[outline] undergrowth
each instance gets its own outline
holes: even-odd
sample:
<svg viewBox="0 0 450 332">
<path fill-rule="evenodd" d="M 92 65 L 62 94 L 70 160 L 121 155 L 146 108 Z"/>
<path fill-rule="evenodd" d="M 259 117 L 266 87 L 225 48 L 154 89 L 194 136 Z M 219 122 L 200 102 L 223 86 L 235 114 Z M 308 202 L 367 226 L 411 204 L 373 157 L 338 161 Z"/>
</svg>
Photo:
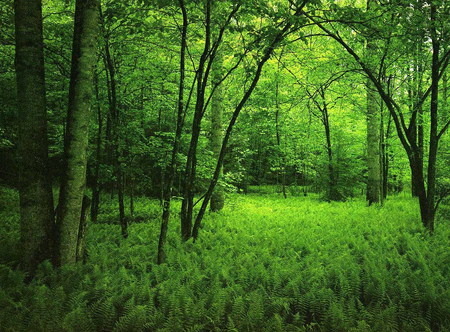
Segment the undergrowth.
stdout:
<svg viewBox="0 0 450 332">
<path fill-rule="evenodd" d="M 421 227 L 416 203 L 408 198 L 394 198 L 387 201 L 384 207 L 366 207 L 362 200 L 336 203 L 328 203 L 304 197 L 283 199 L 278 195 L 231 195 L 223 212 L 207 215 L 198 241 L 183 243 L 179 240 L 177 210 L 175 205 L 167 245 L 168 263 L 158 266 L 155 262 L 159 224 L 158 203 L 142 199 L 137 200 L 136 209 L 140 222 L 130 224 L 128 239 L 122 240 L 118 224 L 107 220 L 116 220 L 111 203 L 104 203 L 98 223 L 89 225 L 88 238 L 88 260 L 86 264 L 55 269 L 48 263 L 41 264 L 37 278 L 29 285 L 24 284 L 24 275 L 13 268 L 17 262 L 18 219 L 15 192 L 2 189 L 0 277 L 0 331 L 377 331 L 450 331 L 450 226 L 448 220 L 440 220 L 433 236 L 426 234 Z"/>
</svg>

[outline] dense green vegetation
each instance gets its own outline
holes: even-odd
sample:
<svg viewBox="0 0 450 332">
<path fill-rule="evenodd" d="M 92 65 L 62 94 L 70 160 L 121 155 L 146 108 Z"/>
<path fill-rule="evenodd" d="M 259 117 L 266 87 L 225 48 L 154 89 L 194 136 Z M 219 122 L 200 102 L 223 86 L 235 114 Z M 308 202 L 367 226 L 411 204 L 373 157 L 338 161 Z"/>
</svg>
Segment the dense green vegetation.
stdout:
<svg viewBox="0 0 450 332">
<path fill-rule="evenodd" d="M 87 263 L 54 270 L 48 262 L 38 268 L 38 278 L 29 285 L 23 283 L 24 274 L 10 269 L 19 259 L 15 249 L 18 239 L 17 226 L 16 193 L 10 190 L 1 192 L 7 209 L 0 216 L 6 232 L 2 234 L 0 325 L 3 331 L 31 330 L 36 331 L 216 331 L 437 331 L 448 331 L 450 327 L 450 252 L 447 245 L 450 234 L 449 222 L 439 223 L 435 236 L 429 237 L 422 228 L 418 219 L 419 211 L 411 198 L 403 196 L 387 201 L 384 207 L 365 207 L 365 201 L 358 199 L 343 203 L 327 203 L 301 196 L 284 199 L 278 194 L 250 194 L 246 196 L 231 195 L 223 212 L 209 215 L 202 231 L 204 235 L 194 244 L 190 241 L 183 243 L 174 228 L 169 234 L 168 264 L 155 265 L 151 258 L 156 256 L 159 208 L 158 202 L 142 199 L 136 200 L 136 216 L 139 222 L 131 223 L 129 238 L 124 242 L 120 237 L 118 218 L 113 202 L 108 200 L 100 211 L 98 223 L 89 226 Z"/>
<path fill-rule="evenodd" d="M 450 111 L 449 88 L 450 46 L 450 0 L 0 0 L 0 331 L 140 331 L 426 331 L 450 331 Z"/>
</svg>

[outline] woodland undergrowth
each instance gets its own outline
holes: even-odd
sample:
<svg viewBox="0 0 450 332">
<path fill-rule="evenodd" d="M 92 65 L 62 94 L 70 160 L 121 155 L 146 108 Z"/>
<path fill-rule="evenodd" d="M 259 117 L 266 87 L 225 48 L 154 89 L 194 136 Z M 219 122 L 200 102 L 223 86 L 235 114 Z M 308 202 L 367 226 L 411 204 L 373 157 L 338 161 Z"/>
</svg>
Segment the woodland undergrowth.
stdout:
<svg viewBox="0 0 450 332">
<path fill-rule="evenodd" d="M 178 205 L 174 206 L 167 246 L 167 264 L 155 265 L 160 216 L 159 202 L 143 198 L 136 199 L 134 220 L 129 227 L 129 239 L 122 240 L 114 205 L 104 200 L 97 223 L 88 226 L 88 256 L 86 264 L 54 269 L 49 262 L 39 266 L 38 276 L 29 284 L 24 283 L 25 275 L 15 269 L 18 259 L 17 245 L 19 230 L 16 192 L 2 188 L 0 204 L 2 230 L 0 234 L 0 331 L 412 331 L 450 331 L 450 222 L 445 215 L 440 216 L 434 236 L 428 235 L 421 226 L 417 204 L 409 197 L 395 197 L 388 199 L 384 207 L 367 207 L 362 198 L 347 202 L 327 203 L 308 197 L 291 197 L 284 199 L 279 195 L 229 195 L 224 211 L 206 216 L 198 241 L 182 243 L 179 238 Z"/>
</svg>

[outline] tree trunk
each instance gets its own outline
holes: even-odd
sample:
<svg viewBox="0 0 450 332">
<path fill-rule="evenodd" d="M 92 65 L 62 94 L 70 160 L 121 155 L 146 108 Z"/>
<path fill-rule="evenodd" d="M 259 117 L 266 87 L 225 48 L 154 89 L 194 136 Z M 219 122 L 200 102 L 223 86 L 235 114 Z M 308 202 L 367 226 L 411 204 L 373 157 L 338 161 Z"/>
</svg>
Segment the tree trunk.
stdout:
<svg viewBox="0 0 450 332">
<path fill-rule="evenodd" d="M 435 206 L 436 182 L 436 165 L 439 139 L 438 132 L 438 106 L 439 100 L 438 96 L 439 92 L 440 67 L 439 54 L 440 46 L 436 30 L 436 21 L 437 9 L 435 4 L 431 2 L 430 7 L 431 30 L 432 50 L 431 91 L 430 110 L 430 127 L 429 150 L 428 161 L 427 184 L 427 201 L 428 207 L 426 219 L 424 223 L 430 232 L 434 232 Z"/>
<path fill-rule="evenodd" d="M 376 203 L 382 203 L 383 198 L 382 189 L 382 171 L 380 130 L 381 124 L 380 111 L 378 107 L 378 103 L 377 92 L 369 77 L 366 82 L 367 104 L 366 108 L 367 114 L 366 118 L 367 128 L 367 178 L 366 199 L 369 205 Z M 366 45 L 366 50 L 371 56 L 377 48 L 369 39 Z M 372 0 L 367 0 L 367 10 L 369 10 L 371 5 Z"/>
<path fill-rule="evenodd" d="M 91 204 L 91 201 L 87 195 L 84 195 L 82 203 L 81 216 L 79 226 L 77 245 L 77 251 L 76 249 L 77 254 L 76 259 L 77 262 L 85 262 L 87 257 L 85 242 L 87 225 L 87 218 Z"/>
<path fill-rule="evenodd" d="M 96 156 L 95 167 L 92 191 L 91 210 L 91 221 L 95 223 L 97 219 L 99 209 L 100 199 L 100 190 L 99 177 L 101 161 L 102 151 L 102 134 L 103 122 L 102 113 L 100 105 L 98 86 L 98 81 L 96 76 L 95 78 L 95 90 L 97 105 L 97 112 L 98 128 L 96 146 Z"/>
<path fill-rule="evenodd" d="M 130 200 L 130 207 L 129 205 L 130 213 L 130 217 L 133 218 L 134 216 L 134 179 L 132 178 L 130 178 L 129 182 Z"/>
<path fill-rule="evenodd" d="M 235 109 L 233 113 L 225 133 L 214 173 L 207 191 L 199 211 L 196 217 L 192 233 L 194 241 L 197 239 L 201 223 L 208 204 L 213 192 L 219 178 L 227 147 L 228 142 L 232 132 L 233 128 L 242 109 L 253 92 L 260 78 L 264 66 L 272 54 L 275 48 L 285 37 L 291 27 L 291 23 L 287 23 L 282 30 L 277 33 L 272 41 L 265 51 L 263 56 L 259 62 L 252 80 L 244 95 Z M 300 8 L 295 15 L 299 15 L 301 12 Z"/>
<path fill-rule="evenodd" d="M 366 198 L 369 204 L 378 203 L 382 203 L 382 191 L 381 167 L 380 136 L 380 112 L 377 106 L 377 93 L 373 89 L 372 83 L 368 79 L 367 84 L 367 185 Z"/>
<path fill-rule="evenodd" d="M 217 159 L 219 155 L 222 141 L 222 125 L 223 103 L 223 90 L 222 85 L 218 84 L 216 89 L 212 98 L 211 111 L 211 132 L 210 143 L 214 158 Z M 225 202 L 225 198 L 222 186 L 218 185 L 215 189 L 211 198 L 210 207 L 211 211 L 215 212 L 220 211 L 223 207 Z M 215 85 L 219 83 L 221 79 L 222 58 L 218 56 L 214 67 L 212 81 Z M 222 166 L 220 176 L 224 175 Z"/>
<path fill-rule="evenodd" d="M 109 80 L 108 79 L 110 117 L 111 121 L 111 137 L 109 149 L 109 152 L 111 156 L 115 179 L 115 189 L 117 189 L 119 210 L 119 221 L 121 228 L 122 236 L 127 239 L 128 236 L 128 228 L 127 221 L 125 217 L 124 196 L 124 190 L 122 168 L 120 160 L 121 155 L 119 142 L 120 138 L 119 132 L 120 116 L 117 101 L 117 84 L 115 74 L 116 74 L 107 34 L 103 30 L 104 36 L 105 64 Z M 102 14 L 100 16 L 103 29 L 105 29 L 105 25 Z"/>
<path fill-rule="evenodd" d="M 366 88 L 367 90 L 367 162 L 368 175 L 367 182 L 366 199 L 369 205 L 376 203 L 382 203 L 382 180 L 381 176 L 382 172 L 381 168 L 380 133 L 380 113 L 377 100 L 377 93 L 373 88 L 372 82 L 368 79 Z"/>
<path fill-rule="evenodd" d="M 99 4 L 97 0 L 77 0 L 76 5 L 74 25 L 71 76 L 69 95 L 69 104 L 67 122 L 67 130 L 65 140 L 65 171 L 62 179 L 59 200 L 59 205 L 57 215 L 58 237 L 58 263 L 62 265 L 76 262 L 77 246 L 79 227 L 81 217 L 82 203 L 85 189 L 89 124 L 91 114 L 94 74 L 94 69 L 97 59 L 96 55 L 97 47 Z"/>
<path fill-rule="evenodd" d="M 341 200 L 342 198 L 337 189 L 336 176 L 334 168 L 333 153 L 332 149 L 331 136 L 331 130 L 329 120 L 329 116 L 327 107 L 324 101 L 324 106 L 322 110 L 323 122 L 324 127 L 325 131 L 326 141 L 326 145 L 328 161 L 328 187 L 327 200 Z"/>
<path fill-rule="evenodd" d="M 32 277 L 38 264 L 44 260 L 52 258 L 54 226 L 53 196 L 48 167 L 47 121 L 45 88 L 41 0 L 16 0 L 14 4 L 15 14 L 15 36 L 16 46 L 15 63 L 17 87 L 18 125 L 18 145 L 17 149 L 19 174 L 20 220 L 21 268 Z"/>
<path fill-rule="evenodd" d="M 205 92 L 209 68 L 207 64 L 208 57 L 210 57 L 211 33 L 211 0 L 207 0 L 205 4 L 205 43 L 203 52 L 200 59 L 196 77 L 197 81 L 197 92 L 190 144 L 187 157 L 183 190 L 183 200 L 181 210 L 181 236 L 184 241 L 188 240 L 191 236 L 194 201 L 194 188 L 196 176 L 197 156 L 197 150 L 203 116 L 205 101 Z"/>
<path fill-rule="evenodd" d="M 183 127 L 184 111 L 184 91 L 185 69 L 185 56 L 187 37 L 188 20 L 184 0 L 179 0 L 179 5 L 181 9 L 183 17 L 183 21 L 181 34 L 180 61 L 179 67 L 180 71 L 179 86 L 177 119 L 176 130 L 170 163 L 167 171 L 166 190 L 164 190 L 163 209 L 161 227 L 158 245 L 157 256 L 157 264 L 161 264 L 165 262 L 166 259 L 165 246 L 168 228 L 168 224 L 170 216 L 170 209 L 177 163 L 177 156 L 181 141 L 181 136 Z"/>
<path fill-rule="evenodd" d="M 382 176 L 383 182 L 383 198 L 385 199 L 387 198 L 388 190 L 388 184 L 389 168 L 390 164 L 389 159 L 389 150 L 390 134 L 391 122 L 391 118 L 390 114 L 389 114 L 387 126 L 385 134 L 382 134 L 385 136 L 383 140 L 382 150 L 383 154 L 383 178 Z"/>
<path fill-rule="evenodd" d="M 276 81 L 276 87 L 275 102 L 276 106 L 275 119 L 276 133 L 277 145 L 281 154 L 282 154 L 282 158 L 281 166 L 279 172 L 281 171 L 281 183 L 283 196 L 285 199 L 287 198 L 285 180 L 286 176 L 285 175 L 285 156 L 283 152 L 281 152 L 281 137 L 280 133 L 279 116 L 280 111 L 279 94 L 279 74 L 280 60 L 278 63 L 278 69 Z"/>
</svg>

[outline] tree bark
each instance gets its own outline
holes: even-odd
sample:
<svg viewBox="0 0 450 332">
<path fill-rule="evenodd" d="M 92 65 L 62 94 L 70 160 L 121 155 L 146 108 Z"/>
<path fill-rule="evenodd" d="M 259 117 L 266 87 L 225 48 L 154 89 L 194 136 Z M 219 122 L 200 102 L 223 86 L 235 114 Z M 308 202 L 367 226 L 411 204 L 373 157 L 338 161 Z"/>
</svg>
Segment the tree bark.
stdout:
<svg viewBox="0 0 450 332">
<path fill-rule="evenodd" d="M 384 136 L 382 148 L 383 157 L 382 162 L 383 160 L 383 168 L 382 166 L 383 174 L 383 198 L 385 199 L 387 198 L 388 190 L 388 182 L 389 170 L 390 162 L 389 158 L 390 148 L 390 141 L 391 121 L 391 117 L 389 114 L 386 131 L 387 132 L 383 133 Z"/>
<path fill-rule="evenodd" d="M 72 59 L 71 77 L 69 93 L 69 104 L 67 120 L 67 130 L 65 140 L 65 169 L 61 184 L 57 216 L 58 238 L 58 262 L 61 265 L 76 263 L 78 234 L 81 216 L 82 204 L 85 189 L 89 124 L 91 116 L 94 74 L 94 70 L 97 59 L 96 54 L 97 48 L 99 4 L 97 0 L 77 0 L 76 4 L 74 25 Z"/>
<path fill-rule="evenodd" d="M 322 96 L 324 103 L 322 110 L 321 108 L 322 116 L 322 120 L 324 127 L 326 139 L 326 145 L 328 160 L 328 188 L 327 199 L 333 201 L 338 200 L 342 200 L 342 196 L 337 189 L 336 176 L 334 166 L 333 153 L 331 139 L 331 130 L 329 120 L 328 108 L 325 102 L 325 96 L 323 91 Z"/>
<path fill-rule="evenodd" d="M 120 160 L 121 155 L 120 148 L 120 137 L 119 133 L 120 117 L 117 101 L 117 87 L 115 66 L 113 60 L 110 47 L 109 39 L 104 30 L 103 32 L 104 36 L 105 66 L 107 71 L 109 96 L 110 129 L 109 152 L 111 156 L 115 179 L 115 184 L 118 196 L 119 214 L 119 223 L 121 227 L 121 233 L 124 238 L 128 238 L 128 224 L 125 215 L 124 194 L 124 190 L 122 166 Z M 100 17 L 103 30 L 105 29 L 105 25 L 101 10 L 100 12 Z"/>
<path fill-rule="evenodd" d="M 94 175 L 92 190 L 91 211 L 91 221 L 95 223 L 97 220 L 100 202 L 100 194 L 101 188 L 99 182 L 100 168 L 102 156 L 102 140 L 103 122 L 102 111 L 100 105 L 97 75 L 95 78 L 95 90 L 97 106 L 97 112 L 98 128 L 96 144 L 96 155 Z"/>
<path fill-rule="evenodd" d="M 52 257 L 53 246 L 54 222 L 53 197 L 48 165 L 47 121 L 45 87 L 41 0 L 15 0 L 14 4 L 15 16 L 15 35 L 16 47 L 15 62 L 17 89 L 18 125 L 18 141 L 17 150 L 19 174 L 20 220 L 20 228 L 21 268 L 32 277 L 39 263 Z"/>
<path fill-rule="evenodd" d="M 91 204 L 91 201 L 87 195 L 84 195 L 82 203 L 81 216 L 79 226 L 77 245 L 77 251 L 76 262 L 86 262 L 87 255 L 85 243 L 87 226 L 87 218 Z"/>
<path fill-rule="evenodd" d="M 368 79 L 366 88 L 367 94 L 367 165 L 368 175 L 367 182 L 366 199 L 369 205 L 376 203 L 382 203 L 382 180 L 381 176 L 382 172 L 381 168 L 381 161 L 380 126 L 381 122 L 380 115 L 380 111 L 378 105 L 377 92 L 373 90 L 372 82 Z"/>
<path fill-rule="evenodd" d="M 205 101 L 205 91 L 210 67 L 207 65 L 208 57 L 211 57 L 210 51 L 211 43 L 211 0 L 207 0 L 205 4 L 205 40 L 204 49 L 200 59 L 196 77 L 197 81 L 197 88 L 196 101 L 192 126 L 191 138 L 186 162 L 184 183 L 183 190 L 183 198 L 181 210 L 181 236 L 184 241 L 188 240 L 191 236 L 194 201 L 194 186 L 196 177 L 197 151 L 198 141 L 200 136 L 201 124 L 203 116 Z"/>
<path fill-rule="evenodd" d="M 281 150 L 281 139 L 279 119 L 280 115 L 279 91 L 279 83 L 280 61 L 278 61 L 278 68 L 276 81 L 275 106 L 276 107 L 275 114 L 275 124 L 277 145 L 281 154 L 282 154 L 281 166 L 279 171 L 277 172 L 281 172 L 281 183 L 283 196 L 286 200 L 287 196 L 286 191 L 286 183 L 285 160 L 285 156 L 283 152 Z"/>
<path fill-rule="evenodd" d="M 214 84 L 218 84 L 215 92 L 212 98 L 211 111 L 211 134 L 210 139 L 211 149 L 213 153 L 213 157 L 217 159 L 219 155 L 222 141 L 222 126 L 223 104 L 223 88 L 221 84 L 219 84 L 221 77 L 222 58 L 218 55 L 213 69 L 212 76 L 212 81 Z M 224 207 L 225 199 L 223 189 L 219 184 L 215 189 L 211 198 L 210 207 L 211 211 L 215 212 L 219 211 Z M 222 166 L 220 176 L 224 175 Z"/>
<path fill-rule="evenodd" d="M 438 136 L 438 106 L 439 100 L 438 96 L 439 92 L 439 58 L 440 44 L 437 35 L 436 21 L 437 11 L 436 4 L 432 2 L 430 5 L 431 34 L 432 46 L 432 57 L 431 80 L 430 120 L 430 130 L 428 163 L 427 182 L 427 206 L 428 204 L 427 216 L 425 222 L 425 227 L 427 227 L 430 232 L 434 232 L 435 210 L 436 178 L 436 165 L 439 139 Z"/>
<path fill-rule="evenodd" d="M 167 234 L 170 215 L 170 209 L 177 163 L 177 157 L 181 141 L 181 136 L 183 127 L 184 111 L 184 91 L 185 69 L 185 57 L 187 37 L 188 20 L 184 0 L 179 0 L 179 5 L 182 12 L 183 20 L 181 35 L 180 58 L 180 62 L 179 66 L 180 72 L 179 85 L 178 104 L 176 130 L 172 152 L 171 161 L 167 171 L 166 190 L 164 190 L 163 209 L 161 227 L 158 245 L 157 264 L 161 264 L 166 261 L 165 245 Z"/>
<path fill-rule="evenodd" d="M 378 104 L 377 91 L 375 90 L 370 78 L 367 78 L 366 86 L 367 100 L 366 112 L 367 144 L 367 178 L 366 199 L 369 205 L 374 204 L 382 203 L 383 199 L 382 186 L 382 171 L 381 167 L 382 163 L 381 156 L 381 137 L 380 133 L 381 121 L 381 113 Z M 376 47 L 371 40 L 367 40 L 366 49 L 369 55 L 373 55 Z M 369 10 L 371 4 L 371 0 L 367 0 L 367 10 Z"/>
</svg>

